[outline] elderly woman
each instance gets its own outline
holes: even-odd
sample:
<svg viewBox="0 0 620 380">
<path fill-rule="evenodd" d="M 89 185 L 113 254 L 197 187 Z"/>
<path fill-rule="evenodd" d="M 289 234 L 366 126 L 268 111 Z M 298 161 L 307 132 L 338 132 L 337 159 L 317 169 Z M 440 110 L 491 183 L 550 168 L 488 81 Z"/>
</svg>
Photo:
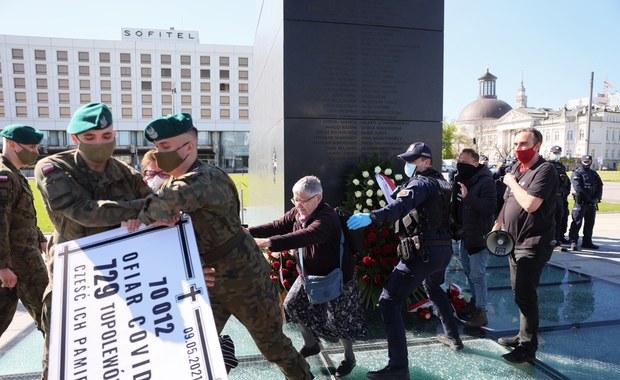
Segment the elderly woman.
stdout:
<svg viewBox="0 0 620 380">
<path fill-rule="evenodd" d="M 324 276 L 340 266 L 342 228 L 338 216 L 333 208 L 323 201 L 321 182 L 316 176 L 305 176 L 293 186 L 293 197 L 291 201 L 295 206 L 281 218 L 270 223 L 250 228 L 250 232 L 261 248 L 268 247 L 274 252 L 295 249 L 297 257 L 302 251 L 305 274 Z M 344 287 L 343 292 L 334 300 L 319 304 L 311 304 L 304 289 L 304 281 L 301 275 L 294 282 L 284 302 L 285 311 L 292 321 L 298 323 L 304 342 L 300 352 L 304 357 L 318 354 L 321 349 L 317 340 L 319 336 L 340 339 L 344 349 L 344 359 L 336 372 L 337 377 L 349 375 L 356 363 L 352 345 L 354 339 L 366 334 L 367 331 L 358 288 L 353 269 L 354 261 L 350 251 L 345 244 L 342 260 L 342 267 Z M 302 274 L 298 259 L 298 272 Z"/>
</svg>

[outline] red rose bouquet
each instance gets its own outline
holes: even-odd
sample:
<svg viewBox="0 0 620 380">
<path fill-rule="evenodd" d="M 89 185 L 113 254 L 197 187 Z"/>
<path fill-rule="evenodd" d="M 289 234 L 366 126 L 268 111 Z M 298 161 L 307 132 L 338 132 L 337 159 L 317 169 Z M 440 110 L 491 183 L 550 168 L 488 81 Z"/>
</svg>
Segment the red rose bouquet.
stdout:
<svg viewBox="0 0 620 380">
<path fill-rule="evenodd" d="M 292 251 L 273 252 L 266 249 L 262 252 L 271 266 L 270 277 L 273 282 L 277 284 L 280 293 L 287 292 L 290 288 L 295 280 L 299 275 L 296 265 L 296 260 Z"/>
</svg>

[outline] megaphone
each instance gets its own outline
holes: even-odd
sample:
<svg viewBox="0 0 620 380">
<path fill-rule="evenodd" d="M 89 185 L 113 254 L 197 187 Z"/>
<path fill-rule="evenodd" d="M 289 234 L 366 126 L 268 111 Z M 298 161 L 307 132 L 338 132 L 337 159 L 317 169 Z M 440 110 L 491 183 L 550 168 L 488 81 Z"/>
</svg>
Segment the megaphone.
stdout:
<svg viewBox="0 0 620 380">
<path fill-rule="evenodd" d="M 496 256 L 502 257 L 510 255 L 514 252 L 515 243 L 514 239 L 508 232 L 500 230 L 496 230 L 488 233 L 485 238 L 485 244 L 490 253 Z"/>
</svg>

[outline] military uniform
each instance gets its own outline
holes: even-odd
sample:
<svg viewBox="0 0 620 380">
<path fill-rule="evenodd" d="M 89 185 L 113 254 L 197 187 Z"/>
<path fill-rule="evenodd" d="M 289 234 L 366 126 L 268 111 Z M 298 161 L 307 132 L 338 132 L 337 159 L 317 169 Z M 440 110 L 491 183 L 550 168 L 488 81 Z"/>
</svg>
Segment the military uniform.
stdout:
<svg viewBox="0 0 620 380">
<path fill-rule="evenodd" d="M 554 160 L 548 160 L 555 168 L 558 174 L 558 180 L 559 178 L 556 203 L 555 222 L 555 235 L 556 245 L 559 245 L 564 238 L 564 234 L 566 230 L 566 225 L 565 221 L 568 214 L 568 202 L 567 198 L 570 193 L 571 183 L 566 171 L 565 167 L 560 161 Z"/>
<path fill-rule="evenodd" d="M 38 328 L 42 331 L 41 320 L 41 302 L 44 290 L 48 283 L 48 278 L 40 248 L 36 216 L 33 200 L 33 194 L 27 180 L 15 166 L 4 156 L 0 156 L 0 268 L 11 268 L 17 277 L 17 285 L 13 288 L 0 288 L 0 336 L 4 333 L 12 321 L 19 299 L 33 318 Z"/>
<path fill-rule="evenodd" d="M 593 226 L 594 227 L 597 205 L 600 201 L 602 197 L 603 185 L 601 178 L 595 170 L 591 169 L 589 165 L 583 165 L 573 172 L 571 179 L 574 191 L 575 202 L 572 211 L 572 221 L 569 232 L 569 238 L 571 242 L 571 247 L 574 251 L 579 238 L 579 232 L 583 221 L 583 234 L 582 247 L 587 248 L 599 248 L 592 243 Z M 591 163 L 591 156 L 585 156 L 581 159 L 588 158 Z"/>
</svg>

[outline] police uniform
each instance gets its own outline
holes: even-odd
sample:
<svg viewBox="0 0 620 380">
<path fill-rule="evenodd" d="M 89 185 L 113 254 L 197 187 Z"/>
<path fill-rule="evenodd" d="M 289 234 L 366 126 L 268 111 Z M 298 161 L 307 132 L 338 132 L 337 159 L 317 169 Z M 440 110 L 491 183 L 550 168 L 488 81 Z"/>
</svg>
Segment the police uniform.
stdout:
<svg viewBox="0 0 620 380">
<path fill-rule="evenodd" d="M 571 180 L 574 191 L 575 202 L 572 211 L 572 222 L 570 227 L 569 236 L 571 244 L 571 249 L 576 250 L 576 246 L 579 238 L 579 232 L 583 221 L 583 231 L 582 248 L 598 249 L 598 246 L 594 245 L 592 241 L 593 227 L 594 227 L 597 205 L 600 201 L 602 197 L 603 185 L 601 178 L 596 171 L 590 168 L 590 165 L 583 164 L 573 172 Z M 582 156 L 582 162 L 592 162 L 592 157 L 588 155 Z"/>
<path fill-rule="evenodd" d="M 146 224 L 186 211 L 192 219 L 202 265 L 215 268 L 215 286 L 209 289 L 209 296 L 218 333 L 222 331 L 231 315 L 235 316 L 248 330 L 264 357 L 268 360 L 277 364 L 287 379 L 312 379 L 309 366 L 303 357 L 293 346 L 291 340 L 282 332 L 282 319 L 276 290 L 269 276 L 270 267 L 252 237 L 243 230 L 239 217 L 240 205 L 235 184 L 223 170 L 197 159 L 184 175 L 169 178 L 159 193 L 148 197 L 144 202 L 138 218 Z M 153 120 L 146 128 L 145 135 L 148 140 L 153 141 L 173 137 L 189 131 L 194 128 L 189 114 L 178 114 Z"/>
<path fill-rule="evenodd" d="M 570 193 L 571 183 L 566 171 L 566 168 L 559 160 L 553 159 L 548 160 L 555 168 L 559 178 L 556 203 L 555 222 L 555 235 L 556 245 L 559 246 L 563 240 L 565 243 L 564 234 L 566 230 L 566 220 L 568 216 L 568 202 L 567 198 Z M 558 145 L 551 148 L 551 153 L 560 154 L 562 150 Z"/>
<path fill-rule="evenodd" d="M 35 178 L 49 216 L 54 226 L 54 232 L 48 243 L 47 256 L 47 264 L 50 281 L 44 295 L 43 316 L 44 331 L 49 332 L 51 317 L 51 299 L 53 271 L 54 248 L 57 244 L 120 227 L 122 221 L 135 217 L 138 211 L 122 207 L 100 207 L 99 200 L 124 201 L 144 198 L 152 192 L 144 182 L 140 174 L 124 163 L 112 157 L 108 159 L 106 169 L 101 172 L 91 170 L 77 148 L 47 157 L 39 161 L 35 167 Z M 112 120 L 108 110 L 101 107 L 95 108 L 90 104 L 79 109 L 74 113 L 67 132 L 77 135 L 91 129 L 98 129 L 111 125 Z M 43 371 L 43 379 L 47 378 L 47 364 L 49 341 L 46 337 Z M 94 115 L 106 114 L 107 123 L 103 125 Z"/>
<path fill-rule="evenodd" d="M 17 277 L 17 282 L 14 288 L 0 287 L 0 336 L 4 333 L 12 321 L 18 304 L 19 299 L 34 320 L 38 329 L 42 331 L 41 324 L 41 301 L 44 290 L 48 282 L 48 278 L 40 248 L 39 239 L 39 230 L 37 226 L 36 213 L 33 201 L 33 194 L 27 180 L 20 171 L 6 156 L 2 155 L 0 159 L 0 268 L 10 268 Z M 21 144 L 39 144 L 43 134 L 31 127 L 19 125 L 12 125 L 4 128 L 0 135 Z"/>
</svg>

